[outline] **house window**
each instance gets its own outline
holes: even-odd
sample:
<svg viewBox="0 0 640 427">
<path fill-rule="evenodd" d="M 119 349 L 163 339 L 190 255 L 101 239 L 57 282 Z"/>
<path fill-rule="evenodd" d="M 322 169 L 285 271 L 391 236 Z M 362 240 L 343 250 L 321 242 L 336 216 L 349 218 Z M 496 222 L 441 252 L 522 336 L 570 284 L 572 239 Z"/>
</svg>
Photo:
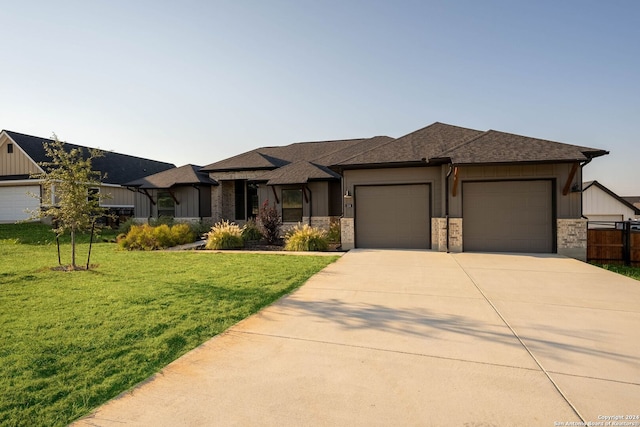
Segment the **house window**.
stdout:
<svg viewBox="0 0 640 427">
<path fill-rule="evenodd" d="M 12 154 L 14 152 L 14 148 L 13 143 L 8 143 L 7 146 L 7 152 L 8 154 Z"/>
<path fill-rule="evenodd" d="M 301 189 L 282 189 L 282 222 L 302 222 L 303 208 L 302 199 L 303 197 Z"/>
<path fill-rule="evenodd" d="M 247 183 L 247 219 L 251 218 L 255 219 L 258 215 L 259 211 L 258 186 L 257 184 L 253 183 Z"/>
<path fill-rule="evenodd" d="M 157 206 L 158 212 L 158 217 L 169 217 L 173 218 L 175 215 L 175 201 L 171 194 L 167 191 L 160 191 L 158 194 Z"/>
<path fill-rule="evenodd" d="M 245 207 L 245 180 L 235 180 L 235 220 L 246 220 Z"/>
</svg>

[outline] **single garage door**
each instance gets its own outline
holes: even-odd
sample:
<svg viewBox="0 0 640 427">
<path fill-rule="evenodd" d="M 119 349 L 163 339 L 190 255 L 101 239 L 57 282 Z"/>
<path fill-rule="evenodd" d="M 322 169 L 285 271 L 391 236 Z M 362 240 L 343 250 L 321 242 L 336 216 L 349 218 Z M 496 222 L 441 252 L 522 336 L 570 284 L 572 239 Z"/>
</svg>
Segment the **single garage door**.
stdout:
<svg viewBox="0 0 640 427">
<path fill-rule="evenodd" d="M 430 247 L 430 188 L 428 184 L 411 184 L 406 185 L 360 186 L 355 187 L 355 219 L 356 247 L 363 248 L 408 248 L 425 249 Z"/>
<path fill-rule="evenodd" d="M 535 181 L 467 182 L 463 183 L 463 246 L 465 251 L 516 252 L 549 253 L 554 251 L 552 182 L 548 180 Z"/>
<path fill-rule="evenodd" d="M 29 193 L 36 194 L 40 194 L 40 190 L 39 186 L 17 186 L 13 187 L 0 187 L 0 222 L 13 222 L 28 219 L 30 215 L 24 211 L 27 209 L 34 210 L 39 207 L 39 201 L 35 198 L 29 195 Z"/>
</svg>

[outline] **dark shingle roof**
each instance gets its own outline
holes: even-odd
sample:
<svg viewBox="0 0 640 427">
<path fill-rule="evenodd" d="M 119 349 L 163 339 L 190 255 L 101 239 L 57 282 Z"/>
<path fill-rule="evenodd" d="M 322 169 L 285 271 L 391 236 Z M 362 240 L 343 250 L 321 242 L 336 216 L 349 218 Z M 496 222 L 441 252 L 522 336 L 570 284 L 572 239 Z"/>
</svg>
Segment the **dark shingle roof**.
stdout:
<svg viewBox="0 0 640 427">
<path fill-rule="evenodd" d="M 367 142 L 374 139 L 358 139 L 294 143 L 286 146 L 262 147 L 203 167 L 204 171 L 215 172 L 241 170 L 275 169 L 297 161 L 315 162 L 325 166 L 329 164 L 319 159 L 339 157 L 339 153 L 352 147 L 359 146 L 363 149 L 367 148 Z"/>
<path fill-rule="evenodd" d="M 204 171 L 261 170 L 273 170 L 302 160 L 308 164 L 278 173 L 264 175 L 272 183 L 297 180 L 301 184 L 312 178 L 313 167 L 330 167 L 336 170 L 357 167 L 388 167 L 429 163 L 436 164 L 450 161 L 456 164 L 492 164 L 501 163 L 585 161 L 608 153 L 607 151 L 490 130 L 482 131 L 437 122 L 397 139 L 384 136 L 364 139 L 296 143 L 280 147 L 264 147 L 203 167 Z"/>
<path fill-rule="evenodd" d="M 335 166 L 342 167 L 361 165 L 387 165 L 426 162 L 434 163 L 451 160 L 454 164 L 485 164 L 531 162 L 583 161 L 606 154 L 607 151 L 534 138 L 491 130 L 485 132 L 436 122 L 436 123 L 397 139 L 336 163 Z"/>
<path fill-rule="evenodd" d="M 335 163 L 338 166 L 377 164 L 408 163 L 421 162 L 425 159 L 437 157 L 443 152 L 471 138 L 483 133 L 479 131 L 437 122 L 397 139 L 392 139 L 372 149 L 360 153 Z"/>
<path fill-rule="evenodd" d="M 93 169 L 107 176 L 102 180 L 104 183 L 117 184 L 122 184 L 131 181 L 175 167 L 173 164 L 106 151 L 103 151 L 104 156 L 94 159 L 92 163 Z M 52 142 L 52 140 L 5 130 L 14 142 L 19 145 L 32 160 L 39 164 L 50 161 L 45 152 L 43 142 Z M 69 149 L 79 148 L 88 153 L 88 147 L 65 143 L 65 147 Z"/>
<path fill-rule="evenodd" d="M 518 135 L 493 130 L 489 130 L 472 139 L 444 152 L 439 156 L 450 158 L 454 164 L 487 164 L 527 162 L 584 161 L 607 153 L 606 151 Z"/>
<path fill-rule="evenodd" d="M 127 186 L 150 189 L 165 188 L 170 188 L 179 185 L 219 185 L 216 181 L 210 178 L 206 172 L 201 172 L 201 167 L 195 165 L 190 164 L 171 169 L 124 184 Z"/>
</svg>

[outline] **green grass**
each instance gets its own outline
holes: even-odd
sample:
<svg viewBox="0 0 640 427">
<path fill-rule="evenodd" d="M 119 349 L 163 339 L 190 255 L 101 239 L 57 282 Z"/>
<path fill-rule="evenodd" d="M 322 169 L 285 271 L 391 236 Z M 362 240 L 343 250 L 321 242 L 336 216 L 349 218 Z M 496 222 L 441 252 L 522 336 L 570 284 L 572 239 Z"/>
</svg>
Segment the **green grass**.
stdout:
<svg viewBox="0 0 640 427">
<path fill-rule="evenodd" d="M 595 264 L 604 269 L 618 273 L 632 278 L 640 281 L 640 267 L 633 267 L 621 265 L 601 264 Z"/>
<path fill-rule="evenodd" d="M 21 223 L 17 224 L 0 224 L 0 242 L 7 241 L 6 243 L 18 243 L 34 245 L 47 245 L 56 243 L 56 237 L 50 226 L 40 223 Z M 105 228 L 98 237 L 94 237 L 94 242 L 98 241 L 115 239 L 118 231 Z M 76 237 L 77 242 L 86 243 L 90 242 L 90 233 L 79 233 Z M 70 242 L 70 236 L 66 234 L 60 237 L 61 244 Z"/>
<path fill-rule="evenodd" d="M 194 252 L 119 252 L 114 244 L 100 243 L 95 245 L 91 263 L 99 264 L 93 270 L 69 272 L 51 271 L 58 264 L 55 245 L 20 244 L 1 226 L 0 235 L 0 413 L 0 426 L 63 426 L 150 376 L 178 357 L 301 285 L 309 277 L 333 261 L 336 257 L 302 257 L 281 255 L 225 254 Z M 86 256 L 87 244 L 79 246 L 80 256 Z M 38 237 L 25 237 L 24 242 L 35 241 Z M 63 250 L 68 253 L 70 245 L 63 245 Z"/>
</svg>

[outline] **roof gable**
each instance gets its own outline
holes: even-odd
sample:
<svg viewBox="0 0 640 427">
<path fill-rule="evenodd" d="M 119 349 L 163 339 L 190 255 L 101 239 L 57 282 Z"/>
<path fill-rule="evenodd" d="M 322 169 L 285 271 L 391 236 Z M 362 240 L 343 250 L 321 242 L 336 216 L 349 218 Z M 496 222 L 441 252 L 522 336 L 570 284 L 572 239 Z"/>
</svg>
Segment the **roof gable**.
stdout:
<svg viewBox="0 0 640 427">
<path fill-rule="evenodd" d="M 216 181 L 210 178 L 207 173 L 201 171 L 201 167 L 192 164 L 188 164 L 183 166 L 160 172 L 125 184 L 127 186 L 150 189 L 169 188 L 179 185 L 219 185 Z"/>
<path fill-rule="evenodd" d="M 92 164 L 92 168 L 106 177 L 102 180 L 104 183 L 121 184 L 169 169 L 176 166 L 172 164 L 108 151 L 102 151 L 103 156 L 93 159 Z M 51 161 L 44 148 L 44 142 L 53 142 L 53 140 L 4 130 L 37 165 Z M 90 148 L 69 143 L 65 143 L 64 147 L 70 149 L 77 148 L 88 154 Z"/>
<path fill-rule="evenodd" d="M 330 170 L 328 167 L 304 161 L 298 161 L 268 172 L 258 178 L 258 180 L 266 180 L 268 185 L 302 184 L 315 180 L 329 180 L 340 179 L 340 175 Z"/>
<path fill-rule="evenodd" d="M 426 127 L 413 132 L 397 139 L 392 139 L 373 148 L 336 163 L 339 166 L 394 163 L 418 163 L 433 158 L 439 157 L 441 153 L 463 142 L 481 134 L 481 131 L 436 122 Z"/>
<path fill-rule="evenodd" d="M 619 196 L 611 190 L 606 187 L 600 183 L 596 180 L 584 182 L 582 186 L 582 193 L 592 187 L 597 188 L 601 190 L 607 194 L 626 207 L 634 211 L 636 215 L 640 215 L 640 209 L 630 202 L 624 198 Z"/>
</svg>

